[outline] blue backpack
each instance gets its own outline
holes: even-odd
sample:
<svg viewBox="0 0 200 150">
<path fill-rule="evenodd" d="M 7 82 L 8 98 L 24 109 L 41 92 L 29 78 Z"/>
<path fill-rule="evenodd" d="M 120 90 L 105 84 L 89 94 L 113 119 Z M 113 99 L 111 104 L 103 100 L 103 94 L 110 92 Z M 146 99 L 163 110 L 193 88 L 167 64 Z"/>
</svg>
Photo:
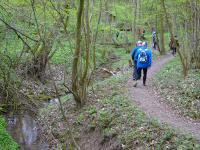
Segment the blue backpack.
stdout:
<svg viewBox="0 0 200 150">
<path fill-rule="evenodd" d="M 146 50 L 140 49 L 140 52 L 138 56 L 138 61 L 141 63 L 146 63 L 148 59 L 146 52 Z"/>
</svg>

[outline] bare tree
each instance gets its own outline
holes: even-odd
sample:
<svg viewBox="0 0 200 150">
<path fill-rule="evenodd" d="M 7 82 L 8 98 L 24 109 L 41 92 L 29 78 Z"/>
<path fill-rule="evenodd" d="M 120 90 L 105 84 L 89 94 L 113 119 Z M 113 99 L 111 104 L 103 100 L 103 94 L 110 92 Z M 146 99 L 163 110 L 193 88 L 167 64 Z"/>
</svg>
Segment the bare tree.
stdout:
<svg viewBox="0 0 200 150">
<path fill-rule="evenodd" d="M 102 12 L 102 0 L 100 0 L 99 3 L 99 10 L 98 21 L 95 33 L 93 39 L 93 44 L 92 42 L 93 46 L 93 60 L 94 70 L 96 67 L 96 43 L 98 34 L 99 26 L 101 20 Z"/>
<path fill-rule="evenodd" d="M 182 45 L 182 49 L 181 50 L 178 46 L 177 49 L 177 51 L 180 57 L 183 68 L 183 72 L 184 76 L 185 79 L 188 75 L 189 68 L 190 64 L 189 56 L 186 54 L 188 54 L 187 51 L 188 46 L 186 49 L 185 45 Z M 173 24 L 170 22 L 169 17 L 167 13 L 167 11 L 165 5 L 165 1 L 163 0 L 161 0 L 161 6 L 164 12 L 167 25 L 168 25 L 169 31 L 173 42 L 175 42 L 175 40 L 173 30 Z M 188 29 L 186 28 L 185 28 L 186 30 Z M 185 27 L 187 27 L 186 25 Z"/>
<path fill-rule="evenodd" d="M 136 37 L 137 33 L 136 34 L 137 27 L 136 29 L 137 18 L 138 14 L 137 16 L 138 12 L 137 14 L 138 10 L 138 0 L 133 0 L 132 3 L 133 3 L 134 13 L 133 25 L 132 29 L 133 27 L 133 31 L 134 41 L 136 41 Z"/>
<path fill-rule="evenodd" d="M 160 49 L 161 56 L 162 55 L 166 54 L 165 53 L 165 45 L 164 40 L 165 42 L 164 35 L 164 19 L 163 14 L 164 14 L 162 10 L 159 15 L 159 20 L 160 18 L 159 23 L 160 34 L 159 32 L 160 36 L 160 45 L 159 43 L 160 47 L 159 46 Z"/>
<path fill-rule="evenodd" d="M 72 91 L 74 98 L 74 99 L 79 107 L 83 105 L 84 104 L 87 97 L 87 89 L 89 82 L 88 71 L 89 67 L 90 49 L 90 35 L 89 18 L 88 14 L 89 6 L 89 1 L 87 0 L 85 20 L 86 25 L 85 32 L 85 42 L 86 50 L 81 52 L 81 50 L 84 48 L 81 48 L 81 44 L 82 34 L 81 35 L 82 28 L 84 25 L 82 21 L 83 21 L 82 15 L 83 17 L 84 4 L 84 0 L 80 0 L 80 2 L 78 10 L 77 19 L 76 38 L 76 49 L 74 55 L 73 61 L 72 76 Z M 81 61 L 81 55 L 85 56 L 85 60 Z M 86 63 L 82 64 L 80 64 L 84 62 Z M 84 68 L 81 67 L 83 66 Z M 83 73 L 82 71 L 83 69 Z"/>
</svg>

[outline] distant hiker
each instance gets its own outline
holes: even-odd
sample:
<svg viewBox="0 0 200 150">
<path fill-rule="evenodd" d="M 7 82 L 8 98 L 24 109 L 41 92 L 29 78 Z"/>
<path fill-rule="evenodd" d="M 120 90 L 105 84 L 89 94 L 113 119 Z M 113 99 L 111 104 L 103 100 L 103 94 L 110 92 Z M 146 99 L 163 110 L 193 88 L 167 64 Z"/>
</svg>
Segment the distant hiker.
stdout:
<svg viewBox="0 0 200 150">
<path fill-rule="evenodd" d="M 169 46 L 171 51 L 172 49 L 172 53 L 175 57 L 177 49 L 179 47 L 179 43 L 177 37 L 178 36 L 175 36 L 170 38 L 170 41 Z"/>
<path fill-rule="evenodd" d="M 157 36 L 155 31 L 153 31 L 152 36 L 152 49 L 157 50 L 160 52 L 159 41 L 158 37 Z"/>
<path fill-rule="evenodd" d="M 156 32 L 154 30 L 152 33 L 152 48 L 156 49 Z"/>
<path fill-rule="evenodd" d="M 134 66 L 133 70 L 134 68 L 133 73 L 133 80 L 135 80 L 136 81 L 138 77 L 137 70 L 137 60 L 136 55 L 139 48 L 142 48 L 142 41 L 138 41 L 136 44 L 136 47 L 132 50 L 131 55 L 131 59 L 133 63 L 133 68 Z"/>
<path fill-rule="evenodd" d="M 141 75 L 143 70 L 143 83 L 144 87 L 146 85 L 147 73 L 148 68 L 151 67 L 152 61 L 152 50 L 150 49 L 148 49 L 148 44 L 147 42 L 143 42 L 143 47 L 138 50 L 136 55 L 137 59 L 137 73 L 138 77 L 137 79 L 138 81 L 141 77 Z M 137 83 L 136 84 L 137 86 Z"/>
</svg>

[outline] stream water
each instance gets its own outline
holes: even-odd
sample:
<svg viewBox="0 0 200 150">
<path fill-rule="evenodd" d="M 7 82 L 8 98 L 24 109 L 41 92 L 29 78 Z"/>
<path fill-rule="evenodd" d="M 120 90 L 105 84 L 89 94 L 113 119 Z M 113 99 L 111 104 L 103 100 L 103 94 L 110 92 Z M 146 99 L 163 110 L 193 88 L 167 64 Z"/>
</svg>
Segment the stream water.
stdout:
<svg viewBox="0 0 200 150">
<path fill-rule="evenodd" d="M 20 150 L 48 150 L 49 148 L 49 146 L 47 142 L 43 141 L 41 137 L 39 132 L 39 128 L 37 124 L 35 116 L 30 112 L 28 111 L 21 111 L 23 112 L 11 113 L 9 115 L 5 116 L 7 120 L 8 125 L 7 130 L 15 140 L 20 146 Z M 56 98 L 44 103 L 43 104 L 43 108 L 47 107 L 50 105 L 54 105 L 58 104 L 58 99 Z"/>
<path fill-rule="evenodd" d="M 48 143 L 47 143 L 44 141 L 42 139 L 40 135 L 38 126 L 36 120 L 35 116 L 30 112 L 26 111 L 22 111 L 22 112 L 13 113 L 6 116 L 7 122 L 8 125 L 7 130 L 15 140 L 20 146 L 20 150 L 48 150 L 49 148 Z M 48 102 L 44 103 L 44 105 L 42 106 L 46 107 L 50 104 L 56 104 L 58 101 L 58 99 L 53 99 Z"/>
</svg>

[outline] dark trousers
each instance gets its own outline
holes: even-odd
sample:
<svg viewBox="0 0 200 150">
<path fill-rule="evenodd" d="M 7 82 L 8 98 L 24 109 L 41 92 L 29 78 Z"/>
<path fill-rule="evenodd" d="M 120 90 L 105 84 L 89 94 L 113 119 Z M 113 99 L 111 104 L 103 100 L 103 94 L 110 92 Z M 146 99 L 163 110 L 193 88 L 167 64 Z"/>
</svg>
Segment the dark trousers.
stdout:
<svg viewBox="0 0 200 150">
<path fill-rule="evenodd" d="M 171 48 L 172 50 L 172 54 L 175 55 L 176 53 L 176 47 Z"/>
<path fill-rule="evenodd" d="M 143 85 L 146 85 L 147 72 L 147 68 L 138 68 L 137 72 L 138 76 L 137 80 L 138 78 L 138 80 L 141 79 L 142 69 L 143 71 Z"/>
<path fill-rule="evenodd" d="M 133 80 L 137 80 L 138 78 L 137 64 L 137 61 L 134 61 L 134 65 L 133 68 L 134 66 L 133 71 Z"/>
</svg>

